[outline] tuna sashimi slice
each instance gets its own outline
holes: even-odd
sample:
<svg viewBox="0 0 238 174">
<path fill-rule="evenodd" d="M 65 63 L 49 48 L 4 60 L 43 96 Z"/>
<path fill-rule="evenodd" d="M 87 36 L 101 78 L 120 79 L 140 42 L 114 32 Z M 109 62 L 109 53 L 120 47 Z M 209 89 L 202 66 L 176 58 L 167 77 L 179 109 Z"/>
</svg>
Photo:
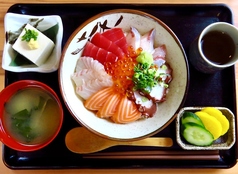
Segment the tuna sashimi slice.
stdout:
<svg viewBox="0 0 238 174">
<path fill-rule="evenodd" d="M 102 33 L 103 37 L 104 36 L 111 41 L 121 48 L 126 55 L 128 54 L 128 46 L 125 35 L 122 29 L 120 28 L 113 28 L 111 29 L 110 29 Z"/>
<path fill-rule="evenodd" d="M 105 62 L 111 62 L 113 63 L 117 61 L 118 57 L 114 54 L 112 52 L 108 52 L 108 51 L 97 46 L 88 41 L 85 46 L 83 51 L 82 56 L 91 57 L 96 60 L 97 60 L 104 65 Z"/>
<path fill-rule="evenodd" d="M 91 42 L 98 47 L 102 48 L 108 51 L 108 52 L 112 52 L 114 54 L 120 59 L 124 58 L 124 54 L 125 55 L 122 49 L 113 42 L 110 40 L 106 38 L 106 37 L 99 33 L 97 33 L 91 38 Z"/>
</svg>

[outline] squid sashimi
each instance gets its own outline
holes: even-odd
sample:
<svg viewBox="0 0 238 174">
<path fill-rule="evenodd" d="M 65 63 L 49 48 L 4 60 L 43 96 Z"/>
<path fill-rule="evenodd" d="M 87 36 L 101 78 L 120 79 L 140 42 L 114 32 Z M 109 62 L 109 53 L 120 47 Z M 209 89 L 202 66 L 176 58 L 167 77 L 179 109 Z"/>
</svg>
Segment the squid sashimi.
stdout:
<svg viewBox="0 0 238 174">
<path fill-rule="evenodd" d="M 142 36 L 141 35 L 140 43 L 140 47 L 143 48 L 143 51 L 146 51 L 150 53 L 153 53 L 154 49 L 154 45 L 155 33 L 155 29 L 153 29 L 151 30 Z"/>
<path fill-rule="evenodd" d="M 110 40 L 120 47 L 127 56 L 128 52 L 128 46 L 125 35 L 122 29 L 120 28 L 113 28 L 111 29 L 106 31 L 101 34 L 106 37 L 106 38 Z"/>
<path fill-rule="evenodd" d="M 99 33 L 98 33 L 94 34 L 94 35 L 91 40 L 92 44 L 108 51 L 108 52 L 112 52 L 114 54 L 119 58 L 117 59 L 121 59 L 124 58 L 124 54 L 125 55 L 122 49 L 113 42 L 110 40 L 106 38 L 106 37 Z"/>
<path fill-rule="evenodd" d="M 105 88 L 100 90 L 95 93 L 88 98 L 84 103 L 84 105 L 87 109 L 92 110 L 98 110 L 103 106 L 106 101 L 106 99 L 110 96 L 111 96 L 114 91 L 115 90 L 111 87 L 107 87 Z"/>
<path fill-rule="evenodd" d="M 111 62 L 113 63 L 117 61 L 118 60 L 118 56 L 117 56 L 111 52 L 108 52 L 108 51 L 97 46 L 88 41 L 86 44 L 82 53 L 82 56 L 91 57 L 103 64 L 106 62 Z"/>
<path fill-rule="evenodd" d="M 127 32 L 126 39 L 128 46 L 131 46 L 135 49 L 133 50 L 137 50 L 140 46 L 141 35 L 140 34 L 136 28 L 132 27 L 131 27 L 129 32 L 128 33 Z"/>
<path fill-rule="evenodd" d="M 132 122 L 137 120 L 141 118 L 141 112 L 139 112 L 134 102 L 128 99 L 127 96 L 123 96 L 121 100 L 118 105 L 117 111 L 111 118 L 115 123 L 119 123 L 123 124 Z"/>
<path fill-rule="evenodd" d="M 101 118 L 108 118 L 112 116 L 116 113 L 117 109 L 117 107 L 122 97 L 119 93 L 114 92 L 111 96 L 108 97 L 103 105 L 98 111 L 96 115 Z"/>
</svg>

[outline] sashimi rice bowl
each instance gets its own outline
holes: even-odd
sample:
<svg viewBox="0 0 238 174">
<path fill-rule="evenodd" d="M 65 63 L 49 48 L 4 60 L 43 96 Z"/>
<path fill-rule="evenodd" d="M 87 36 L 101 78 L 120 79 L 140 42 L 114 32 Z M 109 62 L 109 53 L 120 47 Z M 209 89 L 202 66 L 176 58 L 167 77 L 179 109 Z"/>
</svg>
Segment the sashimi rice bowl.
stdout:
<svg viewBox="0 0 238 174">
<path fill-rule="evenodd" d="M 95 133 L 106 138 L 123 141 L 141 139 L 156 134 L 172 122 L 185 99 L 188 87 L 188 65 L 185 53 L 180 42 L 172 30 L 161 21 L 153 16 L 144 12 L 135 10 L 118 9 L 104 12 L 91 18 L 78 27 L 68 40 L 64 48 L 60 64 L 59 77 L 60 88 L 64 100 L 67 107 L 70 112 L 79 123 Z"/>
</svg>

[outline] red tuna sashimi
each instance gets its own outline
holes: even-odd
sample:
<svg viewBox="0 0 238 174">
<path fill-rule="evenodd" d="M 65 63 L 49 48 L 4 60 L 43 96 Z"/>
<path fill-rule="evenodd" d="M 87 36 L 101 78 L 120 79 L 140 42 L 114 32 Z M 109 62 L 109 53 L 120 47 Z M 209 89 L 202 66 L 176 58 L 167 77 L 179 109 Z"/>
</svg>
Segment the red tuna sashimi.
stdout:
<svg viewBox="0 0 238 174">
<path fill-rule="evenodd" d="M 106 37 L 106 38 L 110 40 L 120 47 L 124 52 L 127 56 L 128 52 L 128 45 L 126 39 L 126 38 L 122 29 L 120 28 L 115 28 L 108 30 L 102 33 L 102 35 Z"/>
<path fill-rule="evenodd" d="M 108 51 L 97 46 L 88 41 L 85 46 L 83 51 L 82 56 L 86 56 L 91 57 L 96 60 L 97 60 L 104 65 L 105 62 L 111 62 L 113 63 L 117 61 L 118 57 L 114 54 L 110 52 L 108 52 Z"/>
<path fill-rule="evenodd" d="M 110 40 L 106 38 L 106 37 L 99 33 L 97 33 L 92 37 L 91 41 L 93 44 L 110 52 L 111 52 L 116 55 L 120 59 L 124 58 L 124 53 L 122 49 L 113 42 Z"/>
</svg>

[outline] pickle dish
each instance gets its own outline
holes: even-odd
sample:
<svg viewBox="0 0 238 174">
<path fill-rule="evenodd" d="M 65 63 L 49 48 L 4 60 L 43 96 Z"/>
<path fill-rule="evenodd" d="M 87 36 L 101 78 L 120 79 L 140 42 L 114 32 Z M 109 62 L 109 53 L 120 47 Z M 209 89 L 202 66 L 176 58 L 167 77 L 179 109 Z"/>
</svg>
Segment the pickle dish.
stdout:
<svg viewBox="0 0 238 174">
<path fill-rule="evenodd" d="M 236 139 L 235 134 L 235 117 L 231 110 L 227 108 L 223 107 L 185 107 L 180 110 L 177 115 L 176 122 L 176 140 L 180 147 L 186 150 L 226 150 L 231 148 L 234 144 Z"/>
</svg>

